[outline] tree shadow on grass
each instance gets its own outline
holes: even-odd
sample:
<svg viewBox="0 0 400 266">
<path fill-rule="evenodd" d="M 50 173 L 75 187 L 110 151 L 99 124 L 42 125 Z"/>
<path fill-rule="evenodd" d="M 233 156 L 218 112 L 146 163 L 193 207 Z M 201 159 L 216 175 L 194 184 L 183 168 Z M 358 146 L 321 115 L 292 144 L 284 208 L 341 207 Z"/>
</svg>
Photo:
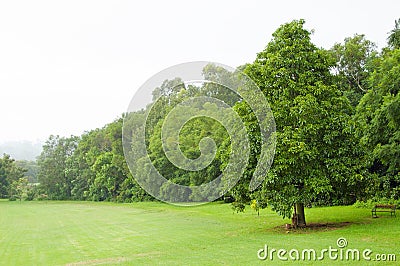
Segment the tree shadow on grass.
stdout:
<svg viewBox="0 0 400 266">
<path fill-rule="evenodd" d="M 275 226 L 277 227 L 272 228 L 273 231 L 279 233 L 287 233 L 304 234 L 316 232 L 322 232 L 335 230 L 346 227 L 356 223 L 352 222 L 337 222 L 335 223 L 311 223 L 304 227 L 293 228 L 293 227 L 289 228 L 285 225 Z"/>
</svg>

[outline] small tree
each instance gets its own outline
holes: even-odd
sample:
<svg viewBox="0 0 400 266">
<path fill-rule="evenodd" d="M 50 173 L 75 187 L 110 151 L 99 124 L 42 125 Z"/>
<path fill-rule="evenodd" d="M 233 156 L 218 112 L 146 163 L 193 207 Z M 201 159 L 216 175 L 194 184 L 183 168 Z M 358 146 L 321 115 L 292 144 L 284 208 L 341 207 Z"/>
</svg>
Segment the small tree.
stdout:
<svg viewBox="0 0 400 266">
<path fill-rule="evenodd" d="M 19 199 L 21 201 L 23 197 L 27 196 L 29 185 L 28 179 L 24 177 L 25 178 L 20 178 L 16 181 L 13 182 L 11 186 L 12 192 L 11 197 L 15 197 Z"/>
</svg>

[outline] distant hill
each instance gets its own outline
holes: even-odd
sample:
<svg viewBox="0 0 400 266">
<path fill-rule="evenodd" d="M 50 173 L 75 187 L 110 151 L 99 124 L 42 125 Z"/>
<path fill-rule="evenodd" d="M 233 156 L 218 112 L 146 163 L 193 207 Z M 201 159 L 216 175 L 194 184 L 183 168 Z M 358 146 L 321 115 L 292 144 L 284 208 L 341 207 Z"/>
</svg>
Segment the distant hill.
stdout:
<svg viewBox="0 0 400 266">
<path fill-rule="evenodd" d="M 10 155 L 10 156 L 16 160 L 18 160 L 35 161 L 37 156 L 39 156 L 42 150 L 42 147 L 43 143 L 39 142 L 21 141 L 14 141 L 10 142 L 0 143 L 0 156 L 1 156 L 5 153 Z"/>
</svg>

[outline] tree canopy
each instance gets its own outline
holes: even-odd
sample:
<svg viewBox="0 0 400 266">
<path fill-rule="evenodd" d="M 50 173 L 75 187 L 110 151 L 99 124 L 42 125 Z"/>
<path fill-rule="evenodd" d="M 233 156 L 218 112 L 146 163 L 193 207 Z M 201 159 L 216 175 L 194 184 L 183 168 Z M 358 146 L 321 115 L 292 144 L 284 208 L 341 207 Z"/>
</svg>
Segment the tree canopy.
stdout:
<svg viewBox="0 0 400 266">
<path fill-rule="evenodd" d="M 2 158 L 0 158 L 0 198 L 12 198 L 15 193 L 14 188 L 14 184 L 24 177 L 27 170 L 17 165 L 15 160 L 10 157 L 10 155 L 4 154 Z"/>
<path fill-rule="evenodd" d="M 268 174 L 261 192 L 257 194 L 258 201 L 267 201 L 280 215 L 288 217 L 295 211 L 300 225 L 305 225 L 304 210 L 304 205 L 326 198 L 331 198 L 335 194 L 336 199 L 351 193 L 361 177 L 354 165 L 353 158 L 357 156 L 357 150 L 352 149 L 356 141 L 353 136 L 351 126 L 351 107 L 349 101 L 333 83 L 334 79 L 330 71 L 333 66 L 334 62 L 327 51 L 317 48 L 311 41 L 311 32 L 304 28 L 304 19 L 285 24 L 273 33 L 273 38 L 264 50 L 258 54 L 253 64 L 249 64 L 245 71 L 260 87 L 265 94 L 271 106 L 277 126 L 277 147 L 273 165 Z"/>
<path fill-rule="evenodd" d="M 49 136 L 38 159 L 38 195 L 44 195 L 51 199 L 66 199 L 127 202 L 155 199 L 139 185 L 138 180 L 146 180 L 152 170 L 150 163 L 171 183 L 150 185 L 155 189 L 172 200 L 187 194 L 191 200 L 207 200 L 203 194 L 191 188 L 211 181 L 220 175 L 229 164 L 229 158 L 234 151 L 232 137 L 226 128 L 214 119 L 201 115 L 220 107 L 214 104 L 199 104 L 187 109 L 179 103 L 198 97 L 212 97 L 227 104 L 219 110 L 222 115 L 228 115 L 228 110 L 234 110 L 242 121 L 248 136 L 249 145 L 247 166 L 237 184 L 221 198 L 230 199 L 234 209 L 241 211 L 251 202 L 254 209 L 270 206 L 282 217 L 292 217 L 294 225 L 306 226 L 304 211 L 305 206 L 351 204 L 358 200 L 365 200 L 375 197 L 384 197 L 399 201 L 400 165 L 400 95 L 400 72 L 399 19 L 388 37 L 388 46 L 377 52 L 375 44 L 360 33 L 347 38 L 341 43 L 337 43 L 329 50 L 317 47 L 311 40 L 312 30 L 305 29 L 305 20 L 294 20 L 279 27 L 272 35 L 272 39 L 253 61 L 238 68 L 253 80 L 261 90 L 260 97 L 266 98 L 272 110 L 276 126 L 276 150 L 273 164 L 269 170 L 262 173 L 264 181 L 254 192 L 249 187 L 261 157 L 262 134 L 257 117 L 248 102 L 233 92 L 216 83 L 234 84 L 236 76 L 221 67 L 210 64 L 203 69 L 203 76 L 214 83 L 188 84 L 179 77 L 164 81 L 153 90 L 153 102 L 142 110 L 126 114 L 104 127 L 86 132 L 80 136 L 63 137 Z M 186 158 L 194 160 L 202 155 L 201 150 L 202 140 L 212 138 L 216 145 L 214 157 L 208 166 L 198 171 L 190 171 L 175 166 L 171 161 L 175 155 L 164 150 L 169 147 L 179 147 Z M 24 186 L 24 170 L 16 165 L 10 157 L 5 155 L 0 161 L 0 197 L 8 197 L 13 191 L 18 194 Z M 162 128 L 172 109 L 180 107 L 182 116 L 175 116 L 176 124 L 188 114 L 195 116 L 180 127 Z M 134 171 L 130 171 L 125 161 L 126 157 L 136 157 Z M 132 152 L 124 154 L 122 137 L 128 138 Z M 189 187 L 172 194 L 170 185 L 174 183 Z M 143 132 L 146 140 L 145 149 L 141 150 L 140 136 Z M 165 143 L 160 139 L 163 133 L 172 133 Z M 123 122 L 129 130 L 123 133 Z M 150 161 L 143 159 L 148 155 Z"/>
</svg>

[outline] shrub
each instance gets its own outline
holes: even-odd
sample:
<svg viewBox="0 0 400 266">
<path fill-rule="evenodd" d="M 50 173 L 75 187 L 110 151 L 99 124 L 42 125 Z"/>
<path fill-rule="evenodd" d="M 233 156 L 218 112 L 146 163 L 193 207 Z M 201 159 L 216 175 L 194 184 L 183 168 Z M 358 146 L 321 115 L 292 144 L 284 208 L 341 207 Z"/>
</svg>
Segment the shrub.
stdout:
<svg viewBox="0 0 400 266">
<path fill-rule="evenodd" d="M 45 194 L 40 194 L 37 196 L 37 200 L 42 201 L 43 200 L 47 200 L 48 198 L 49 197 Z"/>
<path fill-rule="evenodd" d="M 375 205 L 380 204 L 384 204 L 395 205 L 400 206 L 400 200 L 389 199 L 384 197 L 382 198 L 377 198 L 375 197 L 366 201 L 356 201 L 356 203 L 352 206 L 355 206 L 357 208 L 373 208 Z"/>
<path fill-rule="evenodd" d="M 17 199 L 17 197 L 13 196 L 12 195 L 9 199 L 9 201 L 16 201 Z"/>
</svg>

